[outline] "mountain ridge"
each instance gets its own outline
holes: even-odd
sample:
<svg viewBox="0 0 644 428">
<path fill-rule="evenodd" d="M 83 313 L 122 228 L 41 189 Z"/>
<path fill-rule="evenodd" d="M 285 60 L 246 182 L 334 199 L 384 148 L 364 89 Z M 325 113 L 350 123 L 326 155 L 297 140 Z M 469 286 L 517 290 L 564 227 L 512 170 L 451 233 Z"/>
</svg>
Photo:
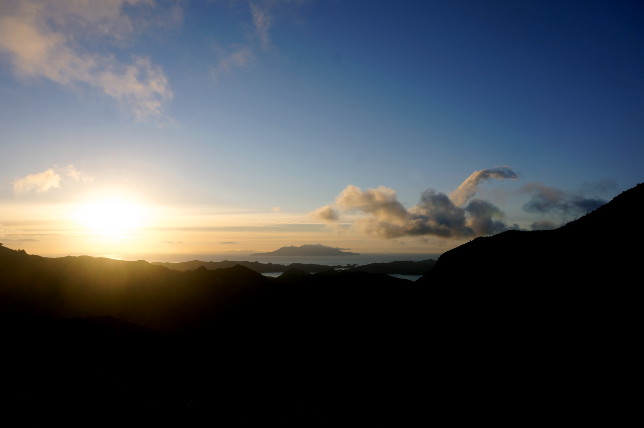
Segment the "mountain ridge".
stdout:
<svg viewBox="0 0 644 428">
<path fill-rule="evenodd" d="M 253 256 L 327 256 L 343 256 L 358 255 L 358 253 L 347 252 L 340 248 L 329 247 L 319 244 L 307 244 L 299 246 L 285 246 L 271 252 L 267 252 L 251 254 Z"/>
<path fill-rule="evenodd" d="M 473 240 L 441 255 L 430 271 L 415 283 L 376 273 L 327 270 L 313 274 L 292 270 L 277 278 L 268 278 L 240 264 L 215 271 L 202 267 L 181 272 L 143 261 L 131 262 L 84 256 L 50 259 L 0 246 L 0 324 L 8 370 L 4 385 L 13 394 L 1 405 L 4 412 L 33 415 L 36 407 L 48 418 L 61 411 L 86 426 L 79 409 L 121 418 L 135 410 L 146 420 L 166 421 L 173 413 L 181 416 L 181 426 L 202 426 L 205 421 L 226 426 L 264 426 L 289 420 L 292 426 L 331 426 L 342 420 L 359 425 L 402 426 L 427 425 L 441 416 L 463 420 L 523 421 L 582 420 L 619 422 L 635 399 L 627 386 L 639 366 L 637 347 L 639 306 L 639 250 L 632 245 L 641 242 L 642 232 L 635 221 L 644 201 L 644 187 L 640 184 L 585 216 L 556 230 L 528 232 L 512 231 Z M 596 257 L 596 245 L 601 245 L 606 257 Z"/>
<path fill-rule="evenodd" d="M 494 282 L 494 272 L 503 272 L 506 277 L 525 277 L 525 272 L 530 272 L 530 276 L 524 280 L 534 283 L 548 281 L 550 275 L 563 281 L 592 282 L 617 278 L 625 281 L 634 272 L 626 271 L 621 272 L 602 270 L 601 264 L 620 266 L 634 263 L 637 255 L 630 250 L 634 242 L 640 242 L 644 237 L 637 225 L 638 215 L 644 207 L 644 184 L 639 184 L 623 192 L 596 210 L 554 230 L 532 231 L 508 231 L 486 237 L 480 237 L 444 253 L 438 259 L 433 269 L 423 278 L 421 282 L 442 282 L 453 276 L 464 282 L 484 282 L 490 284 Z M 534 260 L 539 260 L 549 269 L 535 269 Z M 592 266 L 588 264 L 590 260 L 601 260 L 598 265 Z M 598 256 L 597 247 L 601 249 L 602 257 Z M 465 271 L 461 266 L 468 266 Z"/>
</svg>

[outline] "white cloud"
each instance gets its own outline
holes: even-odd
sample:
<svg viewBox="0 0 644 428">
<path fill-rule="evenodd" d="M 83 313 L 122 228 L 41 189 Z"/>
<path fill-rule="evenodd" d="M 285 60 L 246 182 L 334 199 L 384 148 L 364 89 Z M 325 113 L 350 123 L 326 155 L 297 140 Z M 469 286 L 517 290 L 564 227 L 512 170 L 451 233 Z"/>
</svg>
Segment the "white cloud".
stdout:
<svg viewBox="0 0 644 428">
<path fill-rule="evenodd" d="M 15 179 L 12 184 L 15 195 L 22 195 L 32 193 L 41 193 L 46 192 L 54 188 L 60 188 L 61 176 L 52 169 L 50 169 L 39 173 L 31 174 L 21 178 Z"/>
<path fill-rule="evenodd" d="M 75 166 L 70 164 L 66 167 L 63 170 L 66 176 L 76 181 L 85 183 L 94 181 L 94 177 L 89 175 L 86 173 L 77 169 Z"/>
<path fill-rule="evenodd" d="M 15 74 L 21 78 L 45 78 L 61 85 L 75 88 L 88 87 L 98 90 L 121 104 L 139 121 L 164 119 L 165 107 L 172 98 L 172 91 L 161 68 L 152 64 L 149 58 L 136 57 L 129 63 L 122 62 L 109 53 L 91 52 L 83 46 L 95 41 L 121 43 L 133 35 L 135 25 L 124 9 L 125 5 L 153 5 L 153 0 L 108 0 L 94 1 L 70 0 L 10 0 L 0 5 L 0 51 L 12 66 Z"/>
</svg>

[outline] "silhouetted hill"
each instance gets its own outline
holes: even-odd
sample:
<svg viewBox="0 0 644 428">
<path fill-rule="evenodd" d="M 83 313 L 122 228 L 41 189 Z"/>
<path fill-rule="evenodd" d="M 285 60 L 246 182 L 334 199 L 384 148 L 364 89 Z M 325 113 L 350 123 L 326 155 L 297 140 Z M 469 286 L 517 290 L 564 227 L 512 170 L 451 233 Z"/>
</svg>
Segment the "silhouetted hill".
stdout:
<svg viewBox="0 0 644 428">
<path fill-rule="evenodd" d="M 616 197 L 595 211 L 558 229 L 532 232 L 511 231 L 476 239 L 441 255 L 432 270 L 417 282 L 422 288 L 428 311 L 440 314 L 439 321 L 445 331 L 458 332 L 466 348 L 478 355 L 473 365 L 483 370 L 493 367 L 505 373 L 515 371 L 519 385 L 504 377 L 501 384 L 529 393 L 531 399 L 550 407 L 568 401 L 563 410 L 590 414 L 609 420 L 611 415 L 596 409 L 626 409 L 633 402 L 621 380 L 629 377 L 637 365 L 632 338 L 638 335 L 636 316 L 639 311 L 639 285 L 641 252 L 637 246 L 644 236 L 637 222 L 644 202 L 644 185 L 640 184 Z M 503 361 L 503 369 L 492 360 Z M 608 390 L 615 391 L 615 395 L 607 394 Z"/>
<path fill-rule="evenodd" d="M 238 264 L 213 271 L 202 266 L 182 272 L 142 261 L 131 262 L 89 257 L 44 258 L 0 246 L 0 334 L 3 339 L 3 390 L 8 393 L 0 408 L 6 418 L 20 414 L 25 426 L 64 421 L 66 425 L 96 426 L 135 421 L 131 415 L 139 416 L 138 424 L 173 423 L 179 426 L 338 426 L 427 426 L 448 416 L 453 423 L 490 421 L 496 424 L 550 423 L 554 420 L 619 424 L 637 401 L 628 384 L 638 368 L 639 252 L 636 245 L 643 236 L 636 222 L 644 192 L 642 184 L 578 220 L 556 230 L 533 232 L 513 231 L 474 240 L 442 255 L 422 281 L 412 282 L 377 273 L 328 269 L 314 274 L 292 269 L 275 279 Z"/>
<path fill-rule="evenodd" d="M 262 273 L 285 272 L 291 269 L 296 269 L 303 270 L 310 273 L 315 273 L 328 270 L 331 266 L 316 264 L 292 263 L 287 265 L 271 263 L 263 263 L 255 261 L 229 261 L 225 260 L 220 262 L 208 261 L 202 261 L 195 260 L 186 262 L 153 262 L 153 264 L 166 267 L 172 269 L 183 271 L 196 269 L 202 266 L 209 270 L 213 270 L 232 267 L 238 265 L 246 267 L 256 272 Z M 338 268 L 342 268 L 347 266 L 336 265 L 331 267 Z"/>
<path fill-rule="evenodd" d="M 429 271 L 433 266 L 435 261 L 430 259 L 422 261 L 399 261 L 384 263 L 373 263 L 365 265 L 325 265 L 309 263 L 294 263 L 286 264 L 264 263 L 253 261 L 223 261 L 219 262 L 194 260 L 186 262 L 153 262 L 152 264 L 169 268 L 181 271 L 193 270 L 201 267 L 212 270 L 232 267 L 238 265 L 246 267 L 256 272 L 263 273 L 286 272 L 293 269 L 303 271 L 309 273 L 317 273 L 326 271 L 330 269 L 358 271 L 373 273 L 415 275 L 423 275 Z"/>
<path fill-rule="evenodd" d="M 271 252 L 251 254 L 254 256 L 338 256 L 357 255 L 357 253 L 348 252 L 341 249 L 326 246 L 319 244 L 314 245 L 290 246 L 283 247 Z"/>
<path fill-rule="evenodd" d="M 399 261 L 384 263 L 374 263 L 353 267 L 348 271 L 359 271 L 371 273 L 375 273 L 392 274 L 392 273 L 406 275 L 424 275 L 432 269 L 435 263 L 435 260 L 429 259 L 430 260 L 416 261 Z"/>
<path fill-rule="evenodd" d="M 582 217 L 555 230 L 535 231 L 509 231 L 488 237 L 481 237 L 447 252 L 440 256 L 434 268 L 422 281 L 445 284 L 457 280 L 460 284 L 477 286 L 490 285 L 496 287 L 509 284 L 522 285 L 551 286 L 556 282 L 561 288 L 581 287 L 602 282 L 631 282 L 635 261 L 640 257 L 634 246 L 642 240 L 643 234 L 637 223 L 644 204 L 644 184 L 624 192 L 605 205 Z"/>
<path fill-rule="evenodd" d="M 163 419 L 175 414 L 223 425 L 265 425 L 267 420 L 295 426 L 327 425 L 347 414 L 364 421 L 385 420 L 397 414 L 398 405 L 407 394 L 396 393 L 405 383 L 396 376 L 407 371 L 406 367 L 396 367 L 396 374 L 382 365 L 399 353 L 415 360 L 417 342 L 404 340 L 417 333 L 418 313 L 407 306 L 416 285 L 381 274 L 327 272 L 315 275 L 292 271 L 283 278 L 271 279 L 242 266 L 213 270 L 202 268 L 181 272 L 141 261 L 131 262 L 83 256 L 79 257 L 45 258 L 0 247 L 0 320 L 15 376 L 10 376 L 4 386 L 17 392 L 4 410 L 26 411 L 34 406 L 46 410 L 42 415 L 71 412 L 76 404 L 96 414 L 132 412 Z M 376 402 L 386 401 L 391 410 L 381 406 L 378 414 L 369 414 Z M 59 385 L 60 394 L 46 393 L 45 385 Z M 76 409 L 72 416 L 81 424 L 81 411 Z M 190 420 L 181 419 L 181 426 L 191 425 Z"/>
</svg>

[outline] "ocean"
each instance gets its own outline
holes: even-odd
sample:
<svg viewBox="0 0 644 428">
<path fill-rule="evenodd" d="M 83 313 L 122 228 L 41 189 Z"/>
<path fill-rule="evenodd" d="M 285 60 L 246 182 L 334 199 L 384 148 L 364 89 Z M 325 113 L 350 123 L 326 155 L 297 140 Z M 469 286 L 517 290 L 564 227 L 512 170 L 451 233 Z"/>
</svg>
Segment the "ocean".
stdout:
<svg viewBox="0 0 644 428">
<path fill-rule="evenodd" d="M 140 254 L 123 256 L 113 255 L 105 255 L 109 257 L 126 260 L 145 260 L 151 262 L 180 262 L 196 260 L 203 261 L 254 261 L 262 263 L 268 263 L 288 265 L 294 263 L 300 263 L 326 265 L 331 266 L 364 265 L 372 263 L 384 263 L 398 261 L 420 261 L 430 259 L 437 260 L 440 254 L 432 253 L 369 253 L 353 255 L 335 256 L 256 256 L 249 253 L 208 253 L 204 254 Z"/>
</svg>

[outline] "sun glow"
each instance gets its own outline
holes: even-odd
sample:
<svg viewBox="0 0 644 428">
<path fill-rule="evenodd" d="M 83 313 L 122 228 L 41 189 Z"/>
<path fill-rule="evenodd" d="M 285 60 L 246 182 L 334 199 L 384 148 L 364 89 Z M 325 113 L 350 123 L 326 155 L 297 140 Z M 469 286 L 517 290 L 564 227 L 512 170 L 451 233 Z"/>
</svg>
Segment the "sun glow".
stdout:
<svg viewBox="0 0 644 428">
<path fill-rule="evenodd" d="M 80 204 L 75 211 L 75 220 L 86 229 L 98 235 L 111 238 L 124 238 L 142 226 L 144 219 L 144 210 L 142 206 L 136 203 L 123 199 L 106 199 Z"/>
</svg>

